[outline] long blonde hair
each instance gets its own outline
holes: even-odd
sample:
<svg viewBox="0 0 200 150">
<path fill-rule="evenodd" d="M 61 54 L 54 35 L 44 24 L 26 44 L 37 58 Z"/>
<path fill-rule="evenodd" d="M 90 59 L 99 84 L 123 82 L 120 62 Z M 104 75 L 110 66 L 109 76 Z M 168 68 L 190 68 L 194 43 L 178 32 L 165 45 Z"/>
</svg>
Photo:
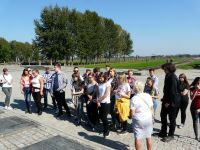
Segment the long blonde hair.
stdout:
<svg viewBox="0 0 200 150">
<path fill-rule="evenodd" d="M 125 73 L 121 73 L 123 74 L 119 74 L 118 79 L 119 83 L 122 84 L 128 83 L 127 78 Z"/>
</svg>

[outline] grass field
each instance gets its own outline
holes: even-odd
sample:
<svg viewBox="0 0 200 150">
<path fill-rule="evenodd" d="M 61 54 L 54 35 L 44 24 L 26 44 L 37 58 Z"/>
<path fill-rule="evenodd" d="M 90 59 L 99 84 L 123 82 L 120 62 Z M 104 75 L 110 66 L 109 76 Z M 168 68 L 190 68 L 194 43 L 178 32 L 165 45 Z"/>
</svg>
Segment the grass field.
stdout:
<svg viewBox="0 0 200 150">
<path fill-rule="evenodd" d="M 183 69 L 195 69 L 200 68 L 200 60 L 193 60 L 192 62 L 185 64 L 180 64 L 178 67 L 178 68 Z"/>
<path fill-rule="evenodd" d="M 166 63 L 166 59 L 154 59 L 156 60 L 151 59 L 149 60 L 138 60 L 126 62 L 120 62 L 112 63 L 104 64 L 106 63 L 100 64 L 95 64 L 94 66 L 94 64 L 82 66 L 80 67 L 91 68 L 96 68 L 94 67 L 105 68 L 107 64 L 108 65 L 109 65 L 114 68 L 119 69 L 136 69 L 141 70 L 151 68 L 159 68 L 162 64 Z M 179 68 L 183 69 L 187 69 L 187 65 L 186 63 L 183 67 L 181 64 L 182 63 L 184 63 L 192 59 L 190 58 L 174 58 L 173 61 L 175 64 L 179 64 L 180 67 Z"/>
</svg>

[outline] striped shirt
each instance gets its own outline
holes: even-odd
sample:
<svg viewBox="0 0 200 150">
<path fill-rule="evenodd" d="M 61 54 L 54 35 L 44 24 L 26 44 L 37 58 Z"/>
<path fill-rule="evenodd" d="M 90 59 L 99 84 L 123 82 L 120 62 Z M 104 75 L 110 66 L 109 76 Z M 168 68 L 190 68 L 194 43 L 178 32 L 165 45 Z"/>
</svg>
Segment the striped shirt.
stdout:
<svg viewBox="0 0 200 150">
<path fill-rule="evenodd" d="M 47 89 L 51 89 L 52 78 L 52 74 L 48 72 L 46 72 L 43 74 L 44 82 L 44 88 Z"/>
</svg>

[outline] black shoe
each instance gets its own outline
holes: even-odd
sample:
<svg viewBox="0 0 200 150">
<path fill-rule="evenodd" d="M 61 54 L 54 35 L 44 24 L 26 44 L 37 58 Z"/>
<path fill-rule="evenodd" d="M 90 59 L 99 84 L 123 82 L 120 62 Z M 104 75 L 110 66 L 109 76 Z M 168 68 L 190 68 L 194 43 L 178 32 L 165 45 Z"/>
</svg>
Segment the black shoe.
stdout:
<svg viewBox="0 0 200 150">
<path fill-rule="evenodd" d="M 125 130 L 120 130 L 122 131 L 118 131 L 118 134 L 126 134 L 128 132 Z"/>
<path fill-rule="evenodd" d="M 44 105 L 43 109 L 44 111 L 47 107 L 47 105 Z"/>
<path fill-rule="evenodd" d="M 104 133 L 103 134 L 104 138 L 108 137 L 109 135 L 109 131 L 108 131 Z"/>
<path fill-rule="evenodd" d="M 110 130 L 116 132 L 117 130 L 117 129 L 116 125 L 112 124 L 110 126 Z"/>
<path fill-rule="evenodd" d="M 30 109 L 28 110 L 29 114 L 32 114 L 32 111 Z"/>
<path fill-rule="evenodd" d="M 160 141 L 167 142 L 168 143 L 169 142 L 173 140 L 174 140 L 174 136 L 169 136 L 164 138 Z"/>
<path fill-rule="evenodd" d="M 71 113 L 69 111 L 67 114 L 68 117 L 71 117 Z"/>
<path fill-rule="evenodd" d="M 42 111 L 39 111 L 38 114 L 39 116 L 42 115 Z"/>
<path fill-rule="evenodd" d="M 28 112 L 27 108 L 25 111 L 25 114 L 29 113 Z"/>
<path fill-rule="evenodd" d="M 163 138 L 167 137 L 167 134 L 164 134 L 160 132 L 158 133 L 153 133 L 152 136 L 154 136 L 158 137 Z"/>
<path fill-rule="evenodd" d="M 59 117 L 63 115 L 63 113 L 58 113 L 56 117 Z"/>
<path fill-rule="evenodd" d="M 81 121 L 77 121 L 76 125 L 79 126 L 81 125 Z"/>
</svg>

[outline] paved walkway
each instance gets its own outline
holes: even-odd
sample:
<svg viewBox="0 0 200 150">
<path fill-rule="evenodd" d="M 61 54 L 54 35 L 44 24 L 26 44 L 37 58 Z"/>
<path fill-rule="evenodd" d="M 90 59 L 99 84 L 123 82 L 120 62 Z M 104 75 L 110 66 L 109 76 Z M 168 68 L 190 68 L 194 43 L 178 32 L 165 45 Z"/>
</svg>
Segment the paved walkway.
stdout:
<svg viewBox="0 0 200 150">
<path fill-rule="evenodd" d="M 134 149 L 134 139 L 132 134 L 131 125 L 131 120 L 129 120 L 129 132 L 125 135 L 119 135 L 116 133 L 112 132 L 108 138 L 104 139 L 101 133 L 101 126 L 97 127 L 97 132 L 93 132 L 89 131 L 87 127 L 83 123 L 80 127 L 75 126 L 74 117 L 68 118 L 66 114 L 59 120 L 55 118 L 53 109 L 50 107 L 44 112 L 42 116 L 38 116 L 36 113 L 30 114 L 24 114 L 25 104 L 22 96 L 19 91 L 19 80 L 22 68 L 14 68 L 10 68 L 12 74 L 15 75 L 15 79 L 13 87 L 13 97 L 12 107 L 15 108 L 13 111 L 4 110 L 3 108 L 0 108 L 0 150 L 9 149 L 13 150 L 16 149 L 31 149 L 29 150 L 38 149 L 57 149 L 52 145 L 56 145 L 60 150 L 65 149 L 118 149 L 123 150 L 130 149 Z M 197 142 L 194 138 L 191 115 L 188 106 L 187 113 L 187 118 L 185 127 L 182 129 L 176 129 L 176 133 L 175 140 L 169 143 L 163 143 L 159 138 L 153 137 L 153 150 L 195 150 L 200 149 L 200 142 Z M 158 132 L 160 128 L 160 119 L 159 115 L 160 109 L 160 104 L 157 111 L 156 116 L 157 121 L 154 126 L 154 130 Z M 189 71 L 188 74 L 189 78 L 193 78 L 199 74 L 199 71 Z M 144 81 L 146 77 L 147 73 L 142 71 L 142 76 L 137 77 L 139 80 Z M 158 73 L 160 80 L 160 89 L 162 88 L 163 82 L 163 73 Z M 2 92 L 0 92 L 0 106 L 3 106 L 4 96 Z M 68 99 L 70 97 L 69 86 L 66 91 L 66 98 Z M 68 78 L 70 78 L 71 71 L 66 71 Z M 180 124 L 180 117 L 178 115 L 177 124 Z M 73 105 L 69 104 L 73 114 Z M 145 145 L 145 141 L 143 141 L 143 149 L 146 149 Z M 51 101 L 48 103 L 51 104 Z M 177 73 L 181 73 L 181 71 Z"/>
</svg>

